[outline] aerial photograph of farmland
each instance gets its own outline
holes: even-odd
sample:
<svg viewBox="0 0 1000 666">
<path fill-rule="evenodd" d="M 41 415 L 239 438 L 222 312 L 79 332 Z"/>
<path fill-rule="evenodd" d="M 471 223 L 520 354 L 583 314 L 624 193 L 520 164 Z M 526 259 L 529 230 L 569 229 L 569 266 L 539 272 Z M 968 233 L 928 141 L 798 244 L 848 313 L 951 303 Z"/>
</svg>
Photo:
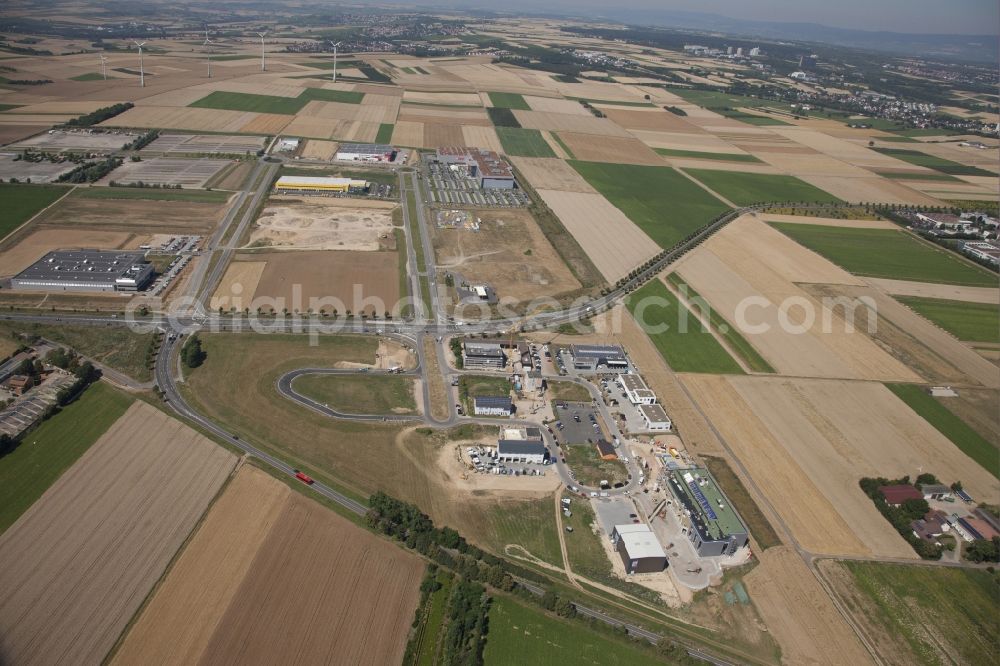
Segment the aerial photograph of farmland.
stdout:
<svg viewBox="0 0 1000 666">
<path fill-rule="evenodd" d="M 448 2 L 6 0 L 0 13 L 0 665 L 446 665 L 976 666 L 1000 663 L 1000 9 L 988 1 L 683 0 Z"/>
</svg>

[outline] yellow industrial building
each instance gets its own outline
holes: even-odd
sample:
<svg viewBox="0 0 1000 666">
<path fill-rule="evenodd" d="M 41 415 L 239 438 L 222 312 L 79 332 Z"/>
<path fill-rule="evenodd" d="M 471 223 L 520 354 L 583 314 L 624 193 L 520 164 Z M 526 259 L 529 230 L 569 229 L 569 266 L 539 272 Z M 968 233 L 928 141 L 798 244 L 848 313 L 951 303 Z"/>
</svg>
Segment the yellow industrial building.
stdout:
<svg viewBox="0 0 1000 666">
<path fill-rule="evenodd" d="M 348 178 L 330 177 L 292 176 L 281 176 L 275 184 L 275 190 L 281 192 L 287 192 L 306 193 L 310 192 L 319 193 L 345 193 L 355 191 L 366 191 L 369 185 L 367 181 Z"/>
</svg>

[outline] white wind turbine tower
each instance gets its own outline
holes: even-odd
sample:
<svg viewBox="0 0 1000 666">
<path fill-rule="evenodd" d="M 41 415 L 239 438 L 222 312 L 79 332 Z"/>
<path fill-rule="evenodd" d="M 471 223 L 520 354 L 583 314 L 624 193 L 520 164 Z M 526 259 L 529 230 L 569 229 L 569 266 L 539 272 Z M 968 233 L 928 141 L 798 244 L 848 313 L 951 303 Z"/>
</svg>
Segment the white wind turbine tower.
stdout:
<svg viewBox="0 0 1000 666">
<path fill-rule="evenodd" d="M 262 71 L 266 71 L 265 55 L 264 46 L 264 38 L 268 32 L 264 31 L 266 32 L 256 33 L 260 38 L 262 50 L 262 56 L 261 65 Z"/>
<path fill-rule="evenodd" d="M 211 45 L 213 42 L 209 39 L 208 35 L 208 31 L 206 28 L 205 33 L 205 40 L 203 44 L 206 49 L 207 55 L 207 74 L 208 78 L 211 78 Z"/>
<path fill-rule="evenodd" d="M 337 73 L 337 65 L 338 47 L 344 42 L 333 43 L 333 69 L 332 80 L 335 84 Z"/>
<path fill-rule="evenodd" d="M 104 80 L 107 81 L 106 69 L 107 59 L 104 54 L 100 54 L 101 65 L 102 69 L 102 75 Z"/>
<path fill-rule="evenodd" d="M 142 47 L 147 43 L 145 42 L 140 43 L 134 40 L 133 41 L 137 46 L 139 51 L 140 63 L 140 87 L 144 87 L 144 73 L 143 64 Z"/>
</svg>

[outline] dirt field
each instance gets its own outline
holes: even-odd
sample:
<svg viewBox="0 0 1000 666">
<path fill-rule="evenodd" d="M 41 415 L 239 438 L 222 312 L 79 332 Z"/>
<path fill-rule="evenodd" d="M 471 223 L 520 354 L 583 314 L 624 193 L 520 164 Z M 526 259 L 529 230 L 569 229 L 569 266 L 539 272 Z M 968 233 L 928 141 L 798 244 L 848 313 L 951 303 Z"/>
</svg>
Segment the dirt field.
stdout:
<svg viewBox="0 0 1000 666">
<path fill-rule="evenodd" d="M 617 137 L 630 138 L 629 133 L 618 125 L 605 118 L 597 118 L 589 114 L 585 115 L 560 113 L 552 113 L 533 111 L 514 110 L 513 113 L 522 127 L 534 129 L 577 133 L 609 137 Z"/>
<path fill-rule="evenodd" d="M 41 258 L 46 252 L 57 249 L 84 248 L 117 249 L 125 247 L 134 235 L 123 232 L 109 232 L 94 230 L 80 230 L 61 228 L 44 228 L 32 232 L 0 255 L 0 275 L 14 275 Z"/>
<path fill-rule="evenodd" d="M 476 232 L 457 229 L 434 229 L 434 246 L 438 270 L 458 272 L 469 281 L 484 281 L 494 286 L 499 296 L 525 301 L 544 296 L 553 296 L 577 289 L 580 285 L 543 234 L 529 212 L 521 208 L 500 211 L 482 210 L 471 213 L 480 219 L 480 230 Z"/>
<path fill-rule="evenodd" d="M 802 175 L 803 180 L 847 202 L 871 202 L 937 206 L 942 204 L 937 199 L 893 180 L 876 176 L 863 177 L 859 178 L 817 175 Z"/>
<path fill-rule="evenodd" d="M 551 158 L 541 158 L 511 157 L 512 163 L 535 189 L 557 190 L 567 192 L 573 192 L 596 193 L 596 191 L 579 173 L 563 160 Z"/>
<path fill-rule="evenodd" d="M 423 123 L 423 147 L 434 148 L 445 146 L 449 146 L 464 145 L 464 140 L 463 130 L 461 126 L 457 125 L 434 123 Z"/>
<path fill-rule="evenodd" d="M 621 126 L 630 129 L 676 132 L 699 132 L 700 128 L 688 122 L 678 115 L 658 108 L 652 109 L 636 110 L 635 108 L 615 107 L 604 105 L 597 106 L 607 117 Z"/>
<path fill-rule="evenodd" d="M 577 159 L 587 161 L 660 166 L 665 166 L 666 162 L 661 157 L 639 140 L 631 137 L 597 136 L 572 132 L 560 132 L 559 136 L 572 152 Z"/>
<path fill-rule="evenodd" d="M 308 139 L 302 151 L 301 156 L 305 159 L 314 159 L 326 161 L 332 160 L 340 144 L 333 141 L 328 141 L 316 139 Z"/>
<path fill-rule="evenodd" d="M 145 403 L 137 402 L 0 538 L 0 552 L 7 564 L 0 573 L 0 585 L 5 591 L 0 603 L 0 631 L 3 635 L 3 661 L 13 663 L 100 663 L 201 516 L 235 464 L 235 457 L 194 431 Z"/>
<path fill-rule="evenodd" d="M 491 127 L 481 127 L 463 124 L 461 127 L 462 134 L 464 139 L 462 145 L 486 149 L 502 153 L 503 149 L 495 130 Z"/>
<path fill-rule="evenodd" d="M 317 662 L 335 655 L 346 663 L 373 664 L 399 662 L 419 596 L 419 582 L 424 566 L 420 559 L 354 525 L 313 501 L 290 492 L 287 486 L 251 466 L 244 466 L 216 505 L 116 654 L 115 663 L 156 663 L 160 664 L 227 663 L 267 664 L 278 661 Z"/>
<path fill-rule="evenodd" d="M 1000 303 L 1000 289 L 985 287 L 968 287 L 877 278 L 864 278 L 868 283 L 893 295 L 944 299 L 968 302 L 996 304 Z"/>
<path fill-rule="evenodd" d="M 884 220 L 841 219 L 769 213 L 762 213 L 757 216 L 765 222 L 774 222 L 850 228 L 893 229 L 900 229 L 894 223 Z"/>
<path fill-rule="evenodd" d="M 599 194 L 593 193 L 565 192 L 553 190 L 537 190 L 539 194 L 577 241 L 607 281 L 613 283 L 637 266 L 656 254 L 659 248 L 651 239 L 620 211 Z"/>
<path fill-rule="evenodd" d="M 377 251 L 393 233 L 392 210 L 397 206 L 393 202 L 362 201 L 363 207 L 351 199 L 319 197 L 274 197 L 269 198 L 269 204 L 262 212 L 251 232 L 248 247 L 263 247 L 292 250 L 335 250 Z"/>
<path fill-rule="evenodd" d="M 805 283 L 862 286 L 862 281 L 795 243 L 760 221 L 745 217 L 728 226 L 676 265 L 681 277 L 731 324 L 738 327 L 743 335 L 779 373 L 787 375 L 909 381 L 920 381 L 919 376 L 875 343 L 866 333 L 868 310 L 861 303 L 854 309 L 855 329 L 851 332 L 843 318 L 845 308 L 817 300 L 801 286 Z M 810 324 L 804 312 L 807 304 L 815 317 Z M 782 306 L 792 326 L 782 325 Z M 752 333 L 754 326 L 767 326 L 766 330 Z M 750 298 L 758 299 L 757 304 L 747 307 Z"/>
<path fill-rule="evenodd" d="M 239 311 L 250 306 L 255 291 L 266 266 L 265 261 L 233 261 L 228 267 L 215 293 L 210 300 L 210 309 L 216 310 L 221 306 L 225 311 L 234 308 Z"/>
<path fill-rule="evenodd" d="M 282 299 L 284 304 L 276 304 L 279 312 L 284 306 L 291 312 L 296 308 L 304 312 L 309 308 L 311 299 L 333 298 L 341 302 L 326 305 L 327 309 L 335 307 L 341 312 L 350 309 L 353 313 L 370 312 L 374 306 L 380 316 L 388 308 L 393 309 L 399 300 L 398 254 L 393 252 L 301 251 L 256 253 L 243 257 L 255 262 L 264 261 L 266 265 L 254 293 L 254 299 Z M 318 310 L 321 301 L 314 310 Z"/>
<path fill-rule="evenodd" d="M 683 381 L 801 545 L 810 552 L 916 558 L 912 548 L 900 538 L 856 484 L 864 475 L 896 478 L 920 467 L 947 481 L 960 479 L 972 495 L 995 498 L 1000 490 L 996 480 L 879 383 L 756 377 L 715 377 L 687 375 Z"/>
<path fill-rule="evenodd" d="M 87 199 L 70 195 L 50 209 L 39 215 L 34 225 L 69 227 L 83 231 L 89 227 L 96 227 L 103 231 L 138 233 L 178 233 L 207 235 L 221 220 L 228 204 L 176 201 L 116 199 Z"/>
<path fill-rule="evenodd" d="M 755 606 L 782 649 L 782 663 L 789 664 L 829 665 L 848 664 L 861 666 L 872 663 L 870 656 L 824 590 L 796 553 L 789 547 L 782 546 L 758 553 L 761 563 L 743 579 Z"/>
</svg>

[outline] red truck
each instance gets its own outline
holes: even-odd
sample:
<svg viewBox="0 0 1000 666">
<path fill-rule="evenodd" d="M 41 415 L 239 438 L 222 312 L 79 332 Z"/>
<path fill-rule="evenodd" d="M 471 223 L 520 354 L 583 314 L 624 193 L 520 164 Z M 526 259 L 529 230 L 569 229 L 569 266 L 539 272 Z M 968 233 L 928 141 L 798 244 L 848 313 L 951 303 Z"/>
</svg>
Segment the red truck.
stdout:
<svg viewBox="0 0 1000 666">
<path fill-rule="evenodd" d="M 314 483 L 314 479 L 313 479 L 301 471 L 295 470 L 295 477 L 304 483 L 308 485 L 312 485 Z"/>
</svg>

